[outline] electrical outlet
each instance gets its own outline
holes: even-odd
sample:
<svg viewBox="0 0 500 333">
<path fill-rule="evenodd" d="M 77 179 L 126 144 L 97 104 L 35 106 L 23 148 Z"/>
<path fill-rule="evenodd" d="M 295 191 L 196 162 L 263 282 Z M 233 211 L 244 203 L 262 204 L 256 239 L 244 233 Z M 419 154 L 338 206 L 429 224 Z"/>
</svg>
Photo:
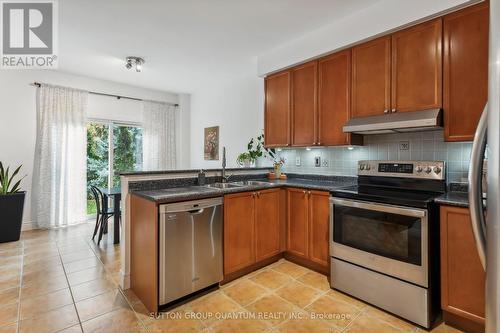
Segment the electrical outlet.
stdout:
<svg viewBox="0 0 500 333">
<path fill-rule="evenodd" d="M 296 156 L 295 160 L 295 164 L 296 166 L 300 166 L 301 164 L 301 160 L 300 156 Z"/>
<path fill-rule="evenodd" d="M 321 158 L 320 156 L 316 156 L 315 159 L 315 167 L 320 167 L 321 165 Z"/>
<path fill-rule="evenodd" d="M 322 167 L 328 167 L 328 160 L 324 159 L 322 162 Z"/>
<path fill-rule="evenodd" d="M 406 151 L 410 149 L 410 145 L 409 141 L 400 141 L 399 144 L 399 150 L 402 151 Z"/>
</svg>

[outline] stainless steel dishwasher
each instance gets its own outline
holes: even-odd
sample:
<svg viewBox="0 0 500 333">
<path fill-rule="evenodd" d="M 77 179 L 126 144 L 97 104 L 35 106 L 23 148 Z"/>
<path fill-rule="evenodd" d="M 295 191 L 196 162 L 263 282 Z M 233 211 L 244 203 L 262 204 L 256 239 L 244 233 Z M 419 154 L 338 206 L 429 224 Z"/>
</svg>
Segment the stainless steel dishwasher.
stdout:
<svg viewBox="0 0 500 333">
<path fill-rule="evenodd" d="M 159 304 L 164 305 L 203 289 L 219 283 L 223 277 L 222 242 L 222 212 L 223 198 L 212 198 L 208 199 L 162 205 L 160 206 L 159 255 Z"/>
</svg>

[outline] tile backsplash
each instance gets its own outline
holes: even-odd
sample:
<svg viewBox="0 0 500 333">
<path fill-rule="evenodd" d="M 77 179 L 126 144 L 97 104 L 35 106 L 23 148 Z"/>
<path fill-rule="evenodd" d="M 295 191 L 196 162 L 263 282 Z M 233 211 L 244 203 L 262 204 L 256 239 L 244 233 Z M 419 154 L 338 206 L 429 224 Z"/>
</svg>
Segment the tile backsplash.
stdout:
<svg viewBox="0 0 500 333">
<path fill-rule="evenodd" d="M 290 172 L 350 176 L 357 175 L 357 160 L 437 160 L 447 162 L 447 182 L 459 182 L 466 181 L 472 144 L 471 142 L 444 142 L 443 131 L 439 131 L 407 133 L 372 135 L 365 135 L 364 140 L 364 146 L 356 146 L 351 149 L 347 147 L 332 147 L 304 149 L 284 149 L 278 154 L 285 159 L 284 172 Z M 315 157 L 321 157 L 321 167 L 315 167 Z M 299 158 L 301 165 L 295 165 Z"/>
</svg>

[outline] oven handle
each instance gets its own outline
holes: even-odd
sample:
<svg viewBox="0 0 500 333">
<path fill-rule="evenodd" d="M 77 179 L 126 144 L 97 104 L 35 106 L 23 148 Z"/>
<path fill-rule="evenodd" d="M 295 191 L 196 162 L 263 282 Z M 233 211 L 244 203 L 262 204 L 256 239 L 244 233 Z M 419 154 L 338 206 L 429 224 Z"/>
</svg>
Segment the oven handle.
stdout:
<svg viewBox="0 0 500 333">
<path fill-rule="evenodd" d="M 428 214 L 426 210 L 418 209 L 414 209 L 397 206 L 388 205 L 376 203 L 377 204 L 351 200 L 340 199 L 332 197 L 330 200 L 334 205 L 336 205 L 357 208 L 381 212 L 392 213 L 405 216 L 416 217 L 424 217 Z"/>
</svg>

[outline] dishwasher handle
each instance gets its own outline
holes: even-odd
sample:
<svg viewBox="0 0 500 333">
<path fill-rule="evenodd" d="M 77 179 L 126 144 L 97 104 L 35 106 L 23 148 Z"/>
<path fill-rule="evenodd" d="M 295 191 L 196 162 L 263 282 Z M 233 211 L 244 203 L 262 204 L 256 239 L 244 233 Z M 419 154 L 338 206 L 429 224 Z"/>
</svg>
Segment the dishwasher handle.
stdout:
<svg viewBox="0 0 500 333">
<path fill-rule="evenodd" d="M 189 211 L 187 212 L 190 213 L 192 215 L 198 215 L 203 213 L 205 209 L 206 208 L 201 208 L 201 209 Z"/>
<path fill-rule="evenodd" d="M 217 198 L 213 198 L 182 202 L 167 204 L 160 205 L 160 214 L 171 213 L 178 213 L 187 212 L 196 215 L 202 213 L 204 209 L 219 206 L 223 204 L 223 198 L 218 196 Z"/>
</svg>

